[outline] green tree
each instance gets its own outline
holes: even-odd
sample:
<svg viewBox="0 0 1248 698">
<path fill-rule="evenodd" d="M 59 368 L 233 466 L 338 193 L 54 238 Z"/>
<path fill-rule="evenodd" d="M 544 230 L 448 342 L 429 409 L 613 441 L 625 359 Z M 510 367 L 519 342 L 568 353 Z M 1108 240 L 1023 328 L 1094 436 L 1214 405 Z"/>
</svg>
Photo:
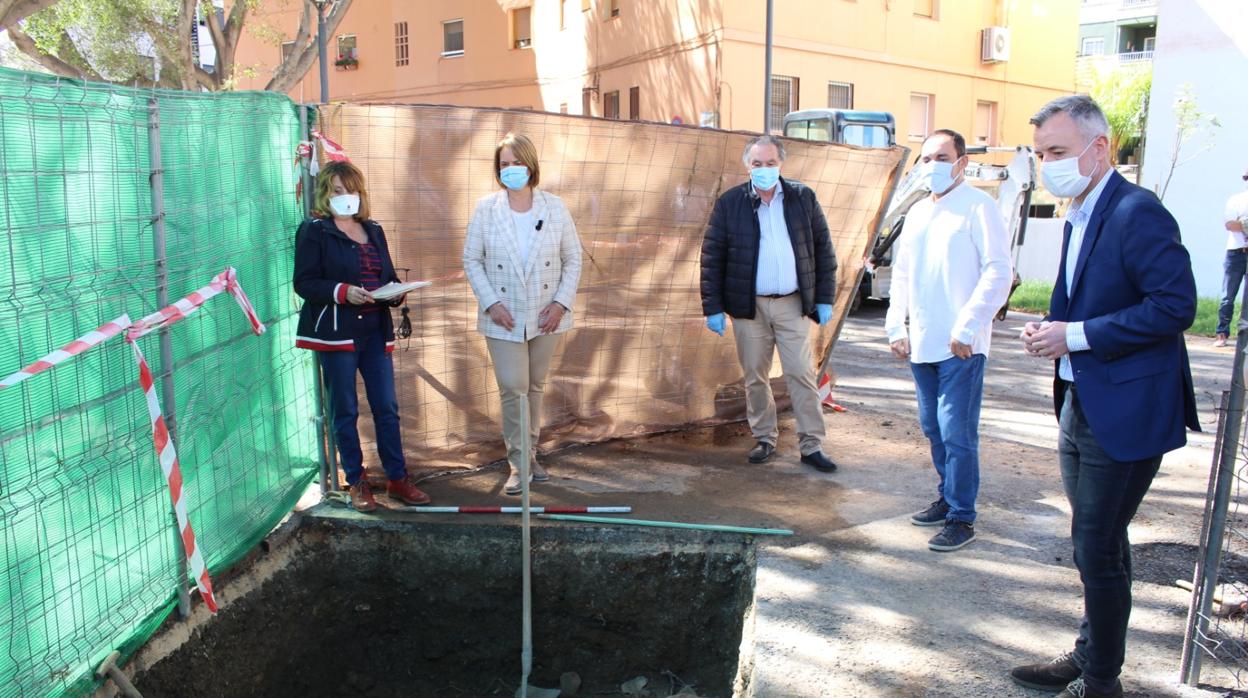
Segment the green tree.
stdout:
<svg viewBox="0 0 1248 698">
<path fill-rule="evenodd" d="M 316 15 L 313 0 L 268 0 L 265 9 L 285 9 L 297 4 L 302 11 L 295 37 L 286 37 L 280 29 L 253 18 L 253 11 L 260 7 L 261 0 L 234 0 L 219 18 L 210 0 L 60 0 L 32 13 L 20 21 L 3 25 L 17 49 L 50 72 L 68 77 L 98 81 L 212 91 L 234 89 L 240 76 L 256 76 L 257 67 L 237 64 L 236 53 L 245 26 L 254 35 L 277 46 L 293 38 L 294 46 L 270 77 L 265 89 L 286 92 L 305 74 L 317 57 L 315 34 Z M 197 8 L 205 20 L 198 30 L 208 32 L 217 57 L 213 71 L 204 70 L 195 59 L 197 48 L 192 30 Z M 351 5 L 353 0 L 335 0 L 326 15 L 327 31 L 332 33 Z"/>
<path fill-rule="evenodd" d="M 1126 66 L 1097 71 L 1091 90 L 1091 95 L 1101 107 L 1109 124 L 1110 146 L 1115 163 L 1123 150 L 1133 149 L 1144 133 L 1152 75 L 1151 65 L 1141 64 L 1146 67 L 1134 68 Z"/>
</svg>

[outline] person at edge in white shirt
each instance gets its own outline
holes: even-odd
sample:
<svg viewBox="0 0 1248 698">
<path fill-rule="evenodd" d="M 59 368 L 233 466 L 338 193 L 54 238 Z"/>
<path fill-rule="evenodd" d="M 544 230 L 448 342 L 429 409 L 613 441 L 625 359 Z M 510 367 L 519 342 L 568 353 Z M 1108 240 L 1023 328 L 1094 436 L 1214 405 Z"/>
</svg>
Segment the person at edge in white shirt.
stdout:
<svg viewBox="0 0 1248 698">
<path fill-rule="evenodd" d="M 1248 239 L 1245 235 L 1245 230 L 1248 225 L 1248 191 L 1243 191 L 1229 197 L 1224 210 L 1224 227 L 1228 231 L 1224 264 L 1224 278 L 1214 347 L 1226 347 L 1229 335 L 1235 300 L 1245 275 L 1248 271 Z M 1244 182 L 1248 187 L 1248 169 L 1241 175 Z"/>
<path fill-rule="evenodd" d="M 1007 300 L 1013 278 L 1006 225 L 992 197 L 965 182 L 966 148 L 963 136 L 949 129 L 936 130 L 922 145 L 919 168 L 931 196 L 914 204 L 908 213 L 893 265 L 885 329 L 894 357 L 911 361 L 921 427 L 930 444 L 932 463 L 938 475 L 937 499 L 926 509 L 910 517 L 914 525 L 943 527 L 929 542 L 929 549 L 940 552 L 957 550 L 973 540 L 979 482 L 978 426 L 984 375 L 994 316 Z"/>
</svg>

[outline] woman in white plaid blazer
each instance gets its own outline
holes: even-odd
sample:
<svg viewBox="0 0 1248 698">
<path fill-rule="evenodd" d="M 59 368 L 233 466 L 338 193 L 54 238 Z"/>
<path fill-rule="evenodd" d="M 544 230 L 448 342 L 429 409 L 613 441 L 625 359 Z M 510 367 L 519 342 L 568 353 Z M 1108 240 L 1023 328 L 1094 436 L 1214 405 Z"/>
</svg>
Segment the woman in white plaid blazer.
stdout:
<svg viewBox="0 0 1248 698">
<path fill-rule="evenodd" d="M 531 481 L 543 482 L 550 478 L 535 456 L 540 431 L 544 385 L 559 334 L 572 328 L 574 301 L 581 269 L 581 247 L 574 223 L 560 198 L 536 189 L 541 177 L 536 148 L 528 137 L 509 133 L 497 146 L 494 157 L 495 177 L 502 190 L 480 199 L 469 223 L 462 261 L 481 310 L 477 328 L 485 336 L 500 390 L 504 439 L 511 470 L 503 491 L 512 496 L 521 492 L 520 461 L 523 437 L 521 419 L 525 403 L 529 409 Z"/>
</svg>

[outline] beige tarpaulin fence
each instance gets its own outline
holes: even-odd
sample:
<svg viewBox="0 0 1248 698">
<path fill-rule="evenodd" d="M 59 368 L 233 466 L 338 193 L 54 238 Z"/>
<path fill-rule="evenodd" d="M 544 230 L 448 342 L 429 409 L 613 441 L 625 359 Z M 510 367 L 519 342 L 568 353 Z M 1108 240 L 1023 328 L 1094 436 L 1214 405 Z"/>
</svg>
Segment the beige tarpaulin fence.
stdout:
<svg viewBox="0 0 1248 698">
<path fill-rule="evenodd" d="M 740 153 L 750 135 L 716 130 L 530 112 L 433 106 L 347 104 L 322 108 L 322 128 L 366 174 L 373 216 L 386 229 L 395 263 L 411 280 L 430 279 L 436 283 L 409 296 L 413 336 L 400 342 L 395 361 L 404 443 L 410 465 L 458 463 L 473 466 L 502 456 L 498 393 L 484 341 L 475 328 L 479 309 L 462 269 L 461 254 L 467 224 L 477 199 L 498 190 L 492 174 L 494 146 L 508 130 L 529 135 L 540 150 L 541 188 L 562 198 L 576 223 L 583 247 L 583 269 L 574 311 L 575 329 L 565 335 L 552 364 L 544 405 L 542 449 L 744 418 L 744 390 L 731 336 L 721 338 L 705 329 L 699 297 L 700 245 L 713 204 L 722 191 L 746 179 Z M 846 315 L 870 241 L 905 150 L 870 149 L 793 140 L 782 173 L 813 188 L 825 210 L 839 264 L 834 320 L 816 334 L 816 360 L 825 358 Z M 772 381 L 778 398 L 785 400 L 783 380 Z"/>
</svg>

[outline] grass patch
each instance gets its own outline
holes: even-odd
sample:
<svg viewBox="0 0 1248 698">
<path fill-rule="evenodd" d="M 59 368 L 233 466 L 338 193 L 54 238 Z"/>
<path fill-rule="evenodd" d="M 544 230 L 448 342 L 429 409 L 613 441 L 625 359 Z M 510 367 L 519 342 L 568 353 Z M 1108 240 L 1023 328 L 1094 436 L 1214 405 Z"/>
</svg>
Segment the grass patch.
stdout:
<svg viewBox="0 0 1248 698">
<path fill-rule="evenodd" d="M 1051 283 L 1030 280 L 1024 282 L 1016 289 L 1009 302 L 1010 309 L 1021 312 L 1043 314 L 1047 312 L 1053 287 Z M 1196 317 L 1192 327 L 1186 331 L 1190 334 L 1204 335 L 1211 337 L 1215 335 L 1218 313 L 1219 299 L 1211 298 L 1199 298 Z M 1233 331 L 1238 325 L 1241 308 L 1237 307 L 1231 325 Z"/>
</svg>

